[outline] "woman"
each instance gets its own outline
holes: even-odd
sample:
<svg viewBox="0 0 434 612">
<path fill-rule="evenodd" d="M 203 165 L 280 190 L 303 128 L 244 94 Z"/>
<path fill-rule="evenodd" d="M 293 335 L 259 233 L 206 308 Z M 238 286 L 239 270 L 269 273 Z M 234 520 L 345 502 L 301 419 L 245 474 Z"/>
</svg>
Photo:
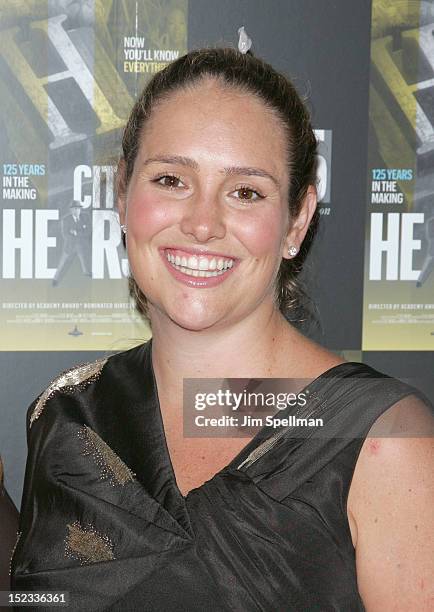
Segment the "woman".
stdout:
<svg viewBox="0 0 434 612">
<path fill-rule="evenodd" d="M 420 432 L 431 426 L 428 404 L 411 388 L 358 363 L 346 363 L 301 335 L 289 321 L 300 304 L 297 275 L 306 254 L 316 218 L 315 163 L 316 143 L 307 112 L 288 80 L 259 59 L 228 49 L 191 51 L 156 75 L 137 101 L 125 130 L 119 174 L 119 209 L 133 279 L 130 284 L 140 309 L 151 320 L 152 342 L 62 375 L 29 408 L 30 443 L 20 528 L 22 532 L 13 561 L 13 588 L 68 590 L 75 610 L 346 610 L 428 609 L 429 447 L 428 438 L 366 438 L 369 431 L 409 431 L 416 421 Z M 309 399 L 305 414 L 324 416 L 321 434 L 303 428 L 266 426 L 248 441 L 239 437 L 215 438 L 183 438 L 183 378 L 314 379 L 304 390 Z"/>
</svg>

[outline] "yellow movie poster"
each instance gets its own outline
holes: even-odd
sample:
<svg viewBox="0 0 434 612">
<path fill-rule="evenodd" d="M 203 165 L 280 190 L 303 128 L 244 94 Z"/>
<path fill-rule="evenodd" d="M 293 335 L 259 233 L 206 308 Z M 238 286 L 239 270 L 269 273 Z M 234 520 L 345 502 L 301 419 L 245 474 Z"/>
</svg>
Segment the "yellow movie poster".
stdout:
<svg viewBox="0 0 434 612">
<path fill-rule="evenodd" d="M 149 329 L 136 314 L 128 294 L 127 279 L 129 273 L 115 201 L 115 169 L 119 156 L 122 131 L 134 101 L 152 75 L 187 51 L 187 0 L 134 1 L 130 0 L 103 0 L 71 2 L 62 0 L 40 1 L 6 2 L 0 16 L 0 141 L 1 147 L 0 284 L 1 350 L 44 351 L 120 350 L 135 340 L 142 341 L 150 335 Z"/>
<path fill-rule="evenodd" d="M 413 351 L 434 350 L 434 35 L 434 5 L 430 2 L 407 0 L 396 2 L 388 0 L 373 0 L 372 9 L 371 70 L 370 82 L 367 214 L 364 291 L 363 350 L 390 350 Z"/>
</svg>

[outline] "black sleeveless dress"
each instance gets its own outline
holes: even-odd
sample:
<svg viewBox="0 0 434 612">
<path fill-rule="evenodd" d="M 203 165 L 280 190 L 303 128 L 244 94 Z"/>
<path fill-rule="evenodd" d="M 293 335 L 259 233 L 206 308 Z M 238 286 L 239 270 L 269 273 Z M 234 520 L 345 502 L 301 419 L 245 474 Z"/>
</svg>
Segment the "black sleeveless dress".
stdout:
<svg viewBox="0 0 434 612">
<path fill-rule="evenodd" d="M 350 612 L 364 609 L 357 587 L 355 557 L 346 512 L 347 497 L 359 451 L 374 420 L 397 401 L 417 391 L 360 363 L 344 363 L 333 368 L 308 385 L 310 413 L 324 416 L 324 427 L 310 434 L 299 428 L 265 426 L 223 470 L 184 497 L 177 488 L 165 438 L 152 366 L 151 342 L 101 361 L 76 368 L 58 377 L 28 410 L 29 451 L 18 540 L 12 562 L 12 589 L 69 591 L 69 610 L 221 612 L 336 611 Z M 279 419 L 289 411 L 279 411 Z"/>
</svg>

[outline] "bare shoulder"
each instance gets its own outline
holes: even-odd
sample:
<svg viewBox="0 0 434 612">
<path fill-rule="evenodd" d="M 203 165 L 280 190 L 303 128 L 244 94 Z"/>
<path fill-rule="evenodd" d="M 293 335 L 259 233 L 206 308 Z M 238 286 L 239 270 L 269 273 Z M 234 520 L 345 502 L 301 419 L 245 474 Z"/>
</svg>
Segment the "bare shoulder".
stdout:
<svg viewBox="0 0 434 612">
<path fill-rule="evenodd" d="M 356 555 L 358 586 L 367 610 L 372 611 L 388 609 L 411 610 L 432 610 L 431 576 L 434 568 L 432 559 L 434 486 L 432 475 L 434 460 L 434 447 L 433 443 L 434 421 L 430 406 L 416 396 L 408 396 L 391 407 L 374 423 L 362 447 L 355 469 L 348 500 L 348 514 Z"/>
<path fill-rule="evenodd" d="M 308 338 L 293 328 L 292 329 L 283 349 L 294 356 L 294 361 L 291 368 L 296 371 L 290 373 L 293 376 L 298 376 L 301 378 L 316 378 L 331 368 L 346 362 L 343 358 Z"/>
</svg>

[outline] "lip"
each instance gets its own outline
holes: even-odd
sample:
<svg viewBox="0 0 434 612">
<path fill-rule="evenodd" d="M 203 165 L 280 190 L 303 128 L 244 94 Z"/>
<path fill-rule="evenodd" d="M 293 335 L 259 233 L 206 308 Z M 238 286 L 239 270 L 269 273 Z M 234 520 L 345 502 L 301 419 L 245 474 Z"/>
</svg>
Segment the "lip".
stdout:
<svg viewBox="0 0 434 612">
<path fill-rule="evenodd" d="M 187 275 L 176 269 L 172 265 L 167 259 L 165 250 L 176 251 L 177 247 L 167 247 L 159 249 L 163 261 L 170 274 L 178 281 L 188 286 L 198 288 L 211 288 L 221 284 L 229 277 L 237 266 L 239 260 L 232 258 L 234 262 L 232 268 L 227 269 L 224 273 L 218 276 L 208 277 L 195 277 Z M 212 256 L 220 257 L 229 259 L 229 256 L 203 250 L 191 248 L 187 249 L 178 249 L 184 253 L 189 253 L 193 255 Z"/>
<path fill-rule="evenodd" d="M 223 258 L 228 259 L 233 259 L 235 264 L 238 259 L 230 255 L 225 254 L 198 247 L 167 246 L 163 246 L 165 247 L 160 247 L 160 252 L 164 255 L 167 250 L 173 252 L 180 251 L 180 252 L 198 256 L 213 257 Z"/>
</svg>

